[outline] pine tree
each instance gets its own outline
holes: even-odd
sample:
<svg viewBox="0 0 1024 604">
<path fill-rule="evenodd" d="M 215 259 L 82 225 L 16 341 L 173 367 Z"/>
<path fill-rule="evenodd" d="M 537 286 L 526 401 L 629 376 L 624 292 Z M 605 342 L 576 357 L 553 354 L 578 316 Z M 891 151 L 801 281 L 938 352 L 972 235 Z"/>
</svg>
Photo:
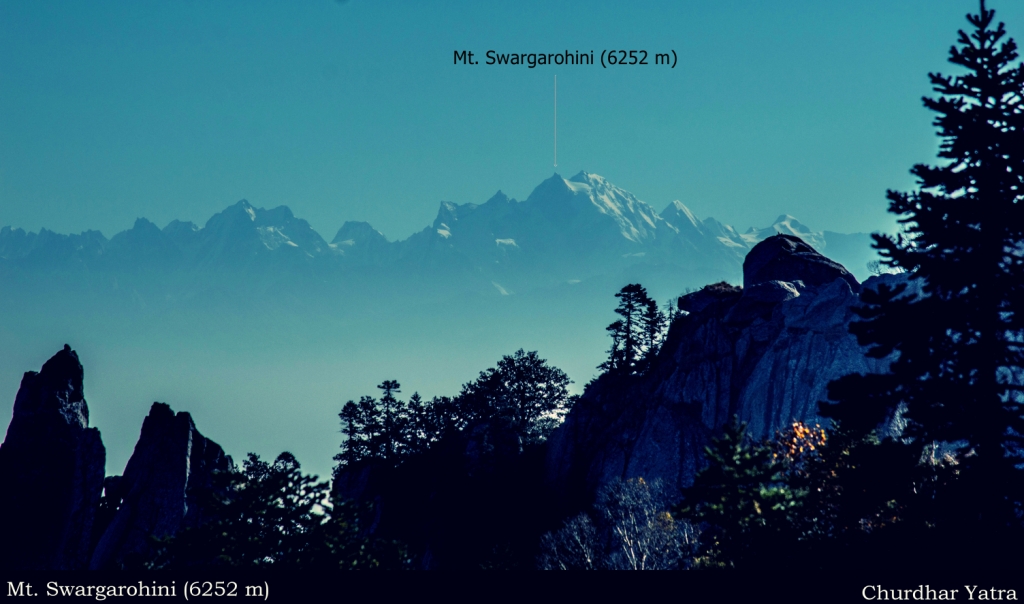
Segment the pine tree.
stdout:
<svg viewBox="0 0 1024 604">
<path fill-rule="evenodd" d="M 966 16 L 973 28 L 970 34 L 960 31 L 958 45 L 951 48 L 949 61 L 967 70 L 960 76 L 929 75 L 937 97 L 924 99 L 925 106 L 938 114 L 934 122 L 942 139 L 938 166 L 916 165 L 911 171 L 918 179 L 919 189 L 909 192 L 889 191 L 890 211 L 900 216 L 903 233 L 896 237 L 874 235 L 876 246 L 887 265 L 908 271 L 910 282 L 863 292 L 862 300 L 869 305 L 857 312 L 864 318 L 850 328 L 876 358 L 898 353 L 888 375 L 848 376 L 831 384 L 828 395 L 839 403 L 822 411 L 842 421 L 844 428 L 868 431 L 903 406 L 908 423 L 904 433 L 923 454 L 934 442 L 961 443 L 964 462 L 973 470 L 978 488 L 971 497 L 980 502 L 972 513 L 992 520 L 1012 518 L 1012 494 L 995 492 L 999 484 L 1020 482 L 1005 453 L 1019 450 L 1024 429 L 1024 360 L 1021 353 L 1024 290 L 1024 75 L 1013 39 L 1005 39 L 1004 24 L 994 25 L 994 13 L 981 1 L 979 14 Z"/>
<path fill-rule="evenodd" d="M 362 396 L 358 403 L 348 400 L 339 414 L 345 439 L 341 445 L 342 451 L 333 458 L 343 465 L 349 465 L 358 461 L 371 458 L 383 460 L 395 466 L 417 445 L 414 422 L 410 414 L 409 403 L 399 400 L 395 395 L 400 392 L 401 385 L 396 380 L 386 380 L 377 387 L 384 392 L 379 401 L 369 396 Z"/>
<path fill-rule="evenodd" d="M 371 444 L 378 441 L 381 430 L 377 401 L 371 397 L 363 396 L 358 403 L 350 400 L 343 407 L 338 416 L 341 421 L 342 433 L 346 436 L 341 445 L 342 451 L 333 458 L 343 466 L 350 465 L 364 459 L 376 456 Z"/>
<path fill-rule="evenodd" d="M 621 317 L 606 328 L 612 338 L 612 343 L 608 360 L 598 367 L 612 373 L 623 375 L 637 375 L 645 373 L 658 351 L 664 334 L 666 319 L 654 300 L 650 298 L 645 288 L 638 284 L 629 284 L 621 289 L 615 296 L 620 301 L 615 311 Z"/>
<path fill-rule="evenodd" d="M 792 488 L 787 484 L 786 464 L 774 454 L 772 448 L 766 444 L 750 442 L 746 435 L 746 425 L 734 416 L 733 421 L 704 451 L 708 466 L 699 472 L 692 486 L 684 490 L 684 501 L 677 513 L 707 528 L 701 535 L 703 554 L 697 562 L 697 566 L 735 568 L 763 567 L 786 564 L 788 556 L 783 554 L 796 538 L 792 530 L 797 525 L 800 500 L 806 493 Z"/>
<path fill-rule="evenodd" d="M 655 300 L 648 299 L 645 306 L 643 316 L 643 340 L 642 345 L 644 352 L 641 361 L 641 373 L 646 373 L 660 349 L 664 339 L 667 322 L 666 315 L 659 309 Z"/>
<path fill-rule="evenodd" d="M 624 371 L 624 368 L 628 366 L 626 360 L 626 349 L 624 346 L 625 323 L 621 320 L 616 320 L 605 329 L 612 339 L 612 343 L 608 352 L 608 360 L 601 364 L 598 368 L 610 373 L 618 373 Z"/>
<path fill-rule="evenodd" d="M 398 399 L 395 395 L 401 392 L 399 383 L 394 380 L 386 380 L 376 387 L 384 391 L 379 403 L 382 429 L 377 449 L 384 460 L 390 463 L 395 464 L 408 453 L 413 439 L 411 432 L 412 428 L 408 404 Z"/>
</svg>

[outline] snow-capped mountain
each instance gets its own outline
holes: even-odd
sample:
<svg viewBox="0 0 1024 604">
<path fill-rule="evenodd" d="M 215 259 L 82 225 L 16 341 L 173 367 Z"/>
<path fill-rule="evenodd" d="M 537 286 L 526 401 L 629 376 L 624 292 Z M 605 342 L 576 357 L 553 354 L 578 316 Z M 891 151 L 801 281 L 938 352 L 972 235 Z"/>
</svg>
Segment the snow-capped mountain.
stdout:
<svg viewBox="0 0 1024 604">
<path fill-rule="evenodd" d="M 406 257 L 421 257 L 425 254 L 439 254 L 487 266 L 496 266 L 505 273 L 512 266 L 573 278 L 609 268 L 609 263 L 622 264 L 624 259 L 642 257 L 667 226 L 652 207 L 596 175 L 582 172 L 571 179 L 564 179 L 557 174 L 538 185 L 528 198 L 521 202 L 510 198 L 500 191 L 483 204 L 456 204 L 443 201 L 433 224 L 403 243 Z"/>
<path fill-rule="evenodd" d="M 173 271 L 177 274 L 238 273 L 296 272 L 311 275 L 321 282 L 345 282 L 346 275 L 374 273 L 378 278 L 447 278 L 448 284 L 502 293 L 583 281 L 604 275 L 622 279 L 664 280 L 667 287 L 683 288 L 716 280 L 738 281 L 744 256 L 752 246 L 776 232 L 795 235 L 861 273 L 872 254 L 866 234 L 845 235 L 812 230 L 786 214 L 771 226 L 742 233 L 712 218 L 698 218 L 682 201 L 672 201 L 662 212 L 596 174 L 581 172 L 567 179 L 556 174 L 539 184 L 523 202 L 499 192 L 482 204 L 441 202 L 435 222 L 403 241 L 391 241 L 366 222 L 345 222 L 330 244 L 286 206 L 270 209 L 256 208 L 244 199 L 211 217 L 203 227 L 175 220 L 162 229 L 144 218 L 109 240 L 95 230 L 76 235 L 59 235 L 46 230 L 34 234 L 5 226 L 0 232 L 0 271 L 80 270 L 136 274 Z"/>
<path fill-rule="evenodd" d="M 827 245 L 825 240 L 824 233 L 820 231 L 813 231 L 801 223 L 791 215 L 780 215 L 770 227 L 758 229 L 753 227 L 739 237 L 750 247 L 770 236 L 777 234 L 784 234 L 797 236 L 821 252 Z"/>
<path fill-rule="evenodd" d="M 215 215 L 209 219 L 202 231 L 205 244 L 214 246 L 218 252 L 234 253 L 242 255 L 264 253 L 280 249 L 302 249 L 307 256 L 323 253 L 327 243 L 303 220 L 296 220 L 288 207 L 282 206 L 269 210 L 254 207 L 244 199 L 234 205 Z"/>
<path fill-rule="evenodd" d="M 0 227 L 0 367 L 32 367 L 41 353 L 68 342 L 89 354 L 99 369 L 91 386 L 113 406 L 103 425 L 133 417 L 103 436 L 121 460 L 127 460 L 138 433 L 138 418 L 153 400 L 190 401 L 207 417 L 250 418 L 253 433 L 269 434 L 285 424 L 306 435 L 311 424 L 335 448 L 337 404 L 370 391 L 384 379 L 396 379 L 425 395 L 450 394 L 489 363 L 518 348 L 538 350 L 582 385 L 593 375 L 608 346 L 605 327 L 616 318 L 614 293 L 628 283 L 641 283 L 661 305 L 687 290 L 722 280 L 740 284 L 743 260 L 753 242 L 783 228 L 798 229 L 792 220 L 748 233 L 695 213 L 681 199 L 657 208 L 595 174 L 582 172 L 569 179 L 553 174 L 520 202 L 500 192 L 479 204 L 440 202 L 435 219 L 414 235 L 395 242 L 366 222 L 345 222 L 329 242 L 286 207 L 264 209 L 241 200 L 199 224 L 177 220 L 159 226 L 144 218 L 109 239 L 95 230 L 72 235 Z M 853 271 L 863 270 L 871 252 L 866 234 L 805 233 L 801 233 Z M 21 375 L 16 371 L 0 372 L 0 389 L 14 398 Z"/>
</svg>

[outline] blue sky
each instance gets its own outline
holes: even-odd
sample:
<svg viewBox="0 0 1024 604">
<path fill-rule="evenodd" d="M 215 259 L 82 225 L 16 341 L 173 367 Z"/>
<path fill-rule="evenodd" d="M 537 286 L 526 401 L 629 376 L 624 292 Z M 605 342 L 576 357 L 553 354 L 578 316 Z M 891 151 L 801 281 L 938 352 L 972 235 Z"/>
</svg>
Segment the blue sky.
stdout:
<svg viewBox="0 0 1024 604">
<path fill-rule="evenodd" d="M 912 186 L 911 164 L 933 160 L 938 142 L 920 97 L 929 93 L 928 71 L 951 71 L 946 54 L 976 3 L 967 0 L 640 2 L 420 2 L 352 0 L 162 2 L 7 0 L 0 4 L 0 224 L 65 232 L 99 228 L 109 237 L 143 215 L 162 226 L 175 217 L 200 222 L 242 197 L 264 208 L 287 204 L 329 240 L 345 220 L 367 220 L 392 239 L 405 237 L 432 221 L 439 201 L 482 202 L 499 189 L 521 200 L 552 171 L 552 79 L 559 75 L 559 173 L 567 177 L 583 169 L 603 175 L 659 209 L 679 198 L 701 216 L 713 216 L 738 227 L 765 226 L 781 213 L 790 213 L 814 228 L 851 232 L 890 228 L 884 191 Z M 613 48 L 679 53 L 679 66 L 631 68 L 454 66 L 454 50 L 525 52 L 596 51 Z M 990 2 L 1012 36 L 1024 36 L 1024 3 Z"/>
</svg>

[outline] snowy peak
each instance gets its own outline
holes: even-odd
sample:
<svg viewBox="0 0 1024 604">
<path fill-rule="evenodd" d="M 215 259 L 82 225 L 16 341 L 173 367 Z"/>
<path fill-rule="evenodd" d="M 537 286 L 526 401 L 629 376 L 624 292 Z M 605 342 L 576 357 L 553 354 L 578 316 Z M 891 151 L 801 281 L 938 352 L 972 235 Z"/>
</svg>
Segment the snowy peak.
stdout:
<svg viewBox="0 0 1024 604">
<path fill-rule="evenodd" d="M 659 222 L 663 222 L 651 206 L 639 200 L 630 193 L 612 184 L 599 175 L 582 171 L 566 181 L 556 174 L 539 185 L 525 202 L 542 208 L 546 206 L 561 207 L 568 206 L 570 215 L 563 214 L 550 217 L 579 225 L 586 224 L 591 228 L 599 228 L 599 224 L 614 224 L 620 235 L 629 241 L 637 244 L 653 240 Z"/>
<path fill-rule="evenodd" d="M 811 229 L 801 223 L 793 216 L 787 214 L 779 216 L 773 224 L 772 228 L 778 232 L 784 234 L 791 234 L 799 236 L 801 234 L 810 234 L 814 233 Z"/>
<path fill-rule="evenodd" d="M 750 248 L 763 240 L 777 234 L 784 234 L 798 237 L 821 253 L 825 248 L 825 240 L 824 233 L 820 231 L 813 231 L 808 227 L 799 222 L 796 218 L 787 214 L 778 217 L 770 227 L 759 229 L 753 227 L 741 236 Z"/>
<path fill-rule="evenodd" d="M 251 223 L 256 226 L 282 226 L 295 220 L 294 215 L 287 206 L 279 206 L 268 210 L 252 206 L 247 200 L 243 199 L 210 218 L 205 227 L 215 226 L 223 224 L 240 224 Z"/>
<path fill-rule="evenodd" d="M 341 227 L 330 245 L 331 250 L 345 257 L 348 261 L 358 264 L 379 264 L 391 258 L 395 247 L 382 233 L 374 228 L 368 222 L 347 221 Z"/>
<path fill-rule="evenodd" d="M 243 199 L 214 215 L 209 218 L 204 226 L 204 230 L 218 230 L 230 228 L 236 225 L 246 225 L 255 221 L 256 215 L 255 210 L 248 201 Z M 242 226 L 243 229 L 248 227 Z"/>
<path fill-rule="evenodd" d="M 173 221 L 161 230 L 144 217 L 109 241 L 96 231 L 63 236 L 44 229 L 35 234 L 7 227 L 0 229 L 0 262 L 15 262 L 27 268 L 90 266 L 99 269 L 140 271 L 148 267 L 234 271 L 249 266 L 261 269 L 280 263 L 293 269 L 297 262 L 324 262 L 323 266 L 369 266 L 402 269 L 431 267 L 494 279 L 509 291 L 525 291 L 538 275 L 562 284 L 645 264 L 669 281 L 683 272 L 703 271 L 712 280 L 738 274 L 744 256 L 757 243 L 776 234 L 794 235 L 822 252 L 828 239 L 829 254 L 856 272 L 872 258 L 868 235 L 815 232 L 789 215 L 783 215 L 767 228 L 753 228 L 743 234 L 713 218 L 701 219 L 680 200 L 670 202 L 659 215 L 652 206 L 597 174 L 581 171 L 567 179 L 556 173 L 539 184 L 524 202 L 513 199 L 499 190 L 482 204 L 441 201 L 433 224 L 403 241 L 392 242 L 366 222 L 350 221 L 341 226 L 330 245 L 286 206 L 264 209 L 242 199 L 209 218 L 202 228 L 190 222 Z"/>
<path fill-rule="evenodd" d="M 556 173 L 553 176 L 543 181 L 534 189 L 526 200 L 526 203 L 535 203 L 543 200 L 544 203 L 568 202 L 573 197 L 573 190 L 569 182 Z"/>
<path fill-rule="evenodd" d="M 442 239 L 447 239 L 457 232 L 472 239 L 477 236 L 493 239 L 489 234 L 495 229 L 502 230 L 502 224 L 509 222 L 510 218 L 520 212 L 519 203 L 499 190 L 492 197 L 482 204 L 467 203 L 461 204 L 445 201 L 441 202 L 437 216 L 429 229 Z"/>
<path fill-rule="evenodd" d="M 662 212 L 660 216 L 670 224 L 678 229 L 691 228 L 698 231 L 703 231 L 702 224 L 687 206 L 678 200 L 674 200 Z"/>
<path fill-rule="evenodd" d="M 210 218 L 198 234 L 200 250 L 199 256 L 206 262 L 218 263 L 253 257 L 279 250 L 308 258 L 317 257 L 329 252 L 330 248 L 305 220 L 295 218 L 291 210 L 283 205 L 269 210 L 255 207 L 243 199 Z"/>
<path fill-rule="evenodd" d="M 450 232 L 458 222 L 461 215 L 466 215 L 474 210 L 479 206 L 469 203 L 460 205 L 452 202 L 441 201 L 437 216 L 432 226 L 435 230 Z"/>
<path fill-rule="evenodd" d="M 585 193 L 595 197 L 603 197 L 629 199 L 635 200 L 632 194 L 610 183 L 606 179 L 599 175 L 582 171 L 564 182 L 575 193 Z"/>
<path fill-rule="evenodd" d="M 726 246 L 732 248 L 740 248 L 744 249 L 750 247 L 734 227 L 724 224 L 713 218 L 709 217 L 702 222 L 703 227 L 705 232 L 714 237 L 721 243 Z"/>
<path fill-rule="evenodd" d="M 590 173 L 582 169 L 579 173 L 568 179 L 568 182 L 585 184 L 593 187 L 606 186 L 610 186 L 610 183 L 603 177 L 599 175 Z"/>
</svg>

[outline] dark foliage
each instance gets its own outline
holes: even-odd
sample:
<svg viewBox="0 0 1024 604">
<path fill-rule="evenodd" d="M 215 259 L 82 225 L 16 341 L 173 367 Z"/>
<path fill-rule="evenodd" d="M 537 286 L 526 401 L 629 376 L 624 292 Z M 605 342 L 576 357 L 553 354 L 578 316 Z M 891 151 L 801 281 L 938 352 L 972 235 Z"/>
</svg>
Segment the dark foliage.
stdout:
<svg viewBox="0 0 1024 604">
<path fill-rule="evenodd" d="M 341 468 L 366 460 L 379 460 L 390 466 L 396 466 L 412 456 L 423 453 L 435 444 L 462 432 L 470 427 L 490 433 L 501 432 L 517 443 L 516 447 L 542 442 L 561 421 L 576 398 L 567 391 L 571 381 L 563 371 L 550 365 L 535 352 L 520 351 L 504 356 L 495 367 L 481 372 L 477 380 L 466 384 L 456 398 L 438 397 L 426 402 L 415 392 L 408 402 L 398 399 L 400 383 L 388 379 L 378 386 L 384 393 L 379 400 L 364 395 L 358 402 L 348 401 L 339 413 L 344 439 L 340 452 L 335 458 Z"/>
<path fill-rule="evenodd" d="M 476 434 L 464 431 L 441 441 L 422 454 L 413 456 L 395 468 L 371 461 L 340 469 L 336 479 L 336 497 L 349 497 L 372 504 L 376 518 L 372 535 L 380 539 L 400 541 L 408 546 L 417 569 L 533 569 L 540 536 L 560 521 L 559 511 L 552 506 L 553 497 L 544 481 L 545 444 L 526 445 L 520 450 L 500 449 L 484 455 L 473 444 Z"/>
<path fill-rule="evenodd" d="M 331 505 L 328 484 L 301 472 L 298 461 L 290 453 L 284 452 L 272 464 L 261 461 L 257 455 L 250 453 L 242 470 L 220 475 L 220 494 L 208 502 L 211 520 L 197 527 L 186 529 L 159 544 L 157 556 L 149 564 L 150 568 L 239 567 L 264 567 L 277 569 L 330 570 L 388 568 L 401 568 L 407 564 L 403 548 L 395 543 L 366 536 L 365 510 L 352 502 L 338 501 Z"/>
<path fill-rule="evenodd" d="M 541 443 L 562 420 L 576 398 L 569 394 L 568 387 L 572 382 L 564 372 L 550 365 L 535 352 L 525 352 L 521 349 L 512 354 L 504 356 L 495 367 L 481 372 L 477 380 L 464 385 L 455 403 L 469 423 L 495 422 L 507 427 L 523 444 Z"/>
<path fill-rule="evenodd" d="M 336 499 L 353 498 L 372 504 L 375 514 L 374 537 L 408 543 L 419 567 L 455 569 L 533 568 L 539 536 L 559 518 L 547 504 L 551 499 L 544 484 L 544 440 L 560 421 L 576 398 L 568 392 L 569 377 L 533 352 L 515 351 L 462 387 L 456 398 L 438 397 L 426 402 L 415 393 L 407 403 L 398 399 L 399 385 L 392 381 L 381 383 L 382 400 L 364 396 L 359 403 L 347 402 L 340 415 L 346 440 L 336 461 L 334 493 Z M 394 430 L 386 430 L 389 413 Z"/>
<path fill-rule="evenodd" d="M 702 527 L 701 542 L 702 550 L 696 561 L 698 567 L 756 568 L 766 566 L 785 565 L 791 561 L 787 555 L 780 555 L 786 546 L 797 540 L 797 515 L 801 499 L 807 492 L 789 486 L 787 472 L 790 464 L 767 443 L 752 443 L 746 436 L 746 425 L 734 418 L 733 423 L 704 450 L 708 464 L 698 475 L 693 485 L 684 491 L 684 503 L 677 512 Z"/>
<path fill-rule="evenodd" d="M 656 302 L 648 296 L 646 289 L 638 284 L 628 284 L 614 296 L 620 300 L 615 312 L 622 317 L 606 327 L 612 339 L 612 344 L 609 350 L 609 358 L 599 368 L 616 375 L 641 375 L 647 371 L 658 352 L 664 337 L 667 324 L 666 316 L 658 307 Z"/>
<path fill-rule="evenodd" d="M 936 492 L 956 479 L 956 462 L 952 458 L 934 459 L 923 465 L 902 443 L 859 437 L 843 431 L 830 432 L 798 422 L 768 441 L 756 443 L 745 437 L 745 425 L 735 422 L 705 450 L 709 465 L 699 474 L 693 486 L 684 490 L 684 500 L 676 513 L 700 526 L 700 549 L 692 565 L 697 568 L 816 568 L 823 569 L 936 567 L 956 559 L 936 560 L 935 552 L 951 547 L 926 529 L 935 522 Z"/>
<path fill-rule="evenodd" d="M 874 235 L 876 244 L 887 265 L 908 271 L 908 281 L 864 291 L 860 320 L 850 328 L 875 358 L 896 354 L 888 375 L 849 375 L 830 385 L 829 396 L 839 404 L 823 407 L 823 413 L 839 419 L 844 429 L 863 435 L 900 411 L 907 425 L 898 444 L 910 448 L 917 463 L 904 476 L 905 483 L 921 485 L 922 469 L 934 450 L 950 451 L 957 465 L 956 480 L 934 480 L 935 502 L 911 510 L 908 497 L 898 500 L 904 518 L 917 518 L 911 525 L 934 527 L 950 542 L 968 534 L 996 536 L 1019 527 L 1021 473 L 1017 469 L 1024 431 L 1024 358 L 1022 351 L 1024 288 L 1024 73 L 1018 61 L 1017 47 L 982 1 L 979 14 L 966 16 L 973 30 L 959 33 L 958 45 L 950 49 L 950 62 L 966 70 L 961 76 L 929 75 L 937 97 L 924 99 L 925 106 L 938 114 L 934 122 L 942 139 L 939 166 L 917 165 L 910 171 L 918 178 L 919 189 L 908 193 L 889 191 L 890 211 L 900 216 L 903 233 L 896 237 Z"/>
</svg>

